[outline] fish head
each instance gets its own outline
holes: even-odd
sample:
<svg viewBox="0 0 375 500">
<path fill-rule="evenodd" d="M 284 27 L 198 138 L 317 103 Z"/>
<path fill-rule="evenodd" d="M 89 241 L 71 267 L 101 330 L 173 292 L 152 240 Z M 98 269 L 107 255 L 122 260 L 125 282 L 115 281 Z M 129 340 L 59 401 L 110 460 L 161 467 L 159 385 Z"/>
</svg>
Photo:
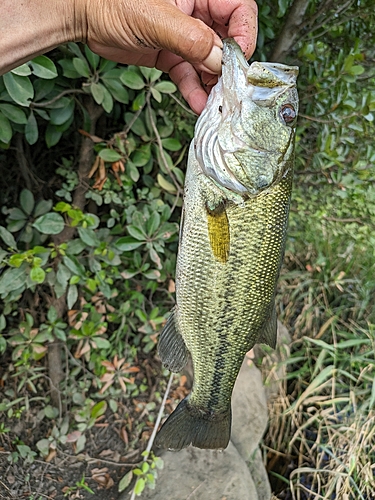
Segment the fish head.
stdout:
<svg viewBox="0 0 375 500">
<path fill-rule="evenodd" d="M 298 96 L 296 86 L 298 67 L 274 63 L 254 62 L 249 66 L 238 44 L 232 38 L 224 40 L 222 75 L 211 93 L 205 109 L 197 122 L 195 134 L 196 157 L 203 173 L 218 185 L 244 196 L 254 196 L 278 183 L 293 165 L 295 131 L 298 112 Z"/>
</svg>

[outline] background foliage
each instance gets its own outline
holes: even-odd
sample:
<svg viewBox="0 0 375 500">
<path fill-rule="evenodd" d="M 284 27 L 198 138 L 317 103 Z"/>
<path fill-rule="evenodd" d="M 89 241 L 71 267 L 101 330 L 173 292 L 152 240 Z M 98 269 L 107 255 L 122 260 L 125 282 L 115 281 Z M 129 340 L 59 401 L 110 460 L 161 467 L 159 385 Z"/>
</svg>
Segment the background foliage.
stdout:
<svg viewBox="0 0 375 500">
<path fill-rule="evenodd" d="M 122 478 L 121 490 L 136 476 L 136 494 L 140 494 L 146 485 L 154 487 L 159 463 L 153 456 L 140 457 L 151 431 L 164 382 L 154 354 L 158 333 L 173 302 L 175 261 L 187 146 L 192 136 L 195 118 L 179 98 L 175 88 L 158 70 L 118 65 L 95 56 L 89 49 L 71 42 L 0 77 L 0 166 L 2 178 L 0 228 L 0 381 L 0 435 L 11 461 L 53 457 L 57 451 L 90 452 L 90 435 L 101 422 L 119 418 L 128 423 L 120 428 L 125 454 L 137 449 L 142 465 Z M 279 0 L 276 18 L 273 1 L 259 1 L 260 31 L 255 59 L 268 60 L 286 43 L 287 47 L 280 61 L 300 65 L 301 115 L 298 128 L 295 183 L 287 249 L 278 302 L 280 316 L 293 335 L 281 409 L 272 416 L 270 432 L 265 445 L 275 492 L 282 498 L 333 498 L 345 488 L 349 498 L 366 498 L 374 483 L 372 470 L 374 442 L 370 434 L 359 463 L 365 462 L 362 468 L 353 465 L 353 455 L 337 428 L 353 428 L 354 433 L 373 418 L 374 388 L 373 355 L 375 264 L 374 85 L 374 12 L 370 2 L 298 1 Z M 32 415 L 41 432 L 31 440 L 24 429 L 17 438 L 10 423 Z M 339 466 L 344 481 L 332 483 L 328 471 Z M 297 423 L 306 433 L 291 441 Z M 279 465 L 272 450 L 289 458 Z M 83 479 L 68 491 L 85 490 Z"/>
</svg>

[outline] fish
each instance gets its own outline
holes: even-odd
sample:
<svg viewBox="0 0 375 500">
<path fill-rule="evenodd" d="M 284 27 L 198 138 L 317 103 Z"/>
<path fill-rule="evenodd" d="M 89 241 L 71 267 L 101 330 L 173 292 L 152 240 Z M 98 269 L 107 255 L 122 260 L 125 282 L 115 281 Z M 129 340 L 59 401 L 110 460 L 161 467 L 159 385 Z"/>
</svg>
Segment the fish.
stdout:
<svg viewBox="0 0 375 500">
<path fill-rule="evenodd" d="M 208 99 L 206 106 L 196 124 L 194 137 L 190 146 L 185 181 L 183 205 L 176 270 L 176 302 L 159 337 L 158 352 L 164 366 L 173 372 L 181 372 L 191 356 L 194 373 L 193 385 L 190 394 L 180 402 L 158 431 L 155 441 L 156 447 L 178 451 L 190 445 L 204 449 L 225 449 L 229 443 L 231 431 L 231 397 L 235 381 L 246 353 L 257 343 L 263 343 L 275 348 L 277 331 L 275 300 L 277 282 L 284 255 L 293 174 L 296 124 L 298 112 L 298 97 L 296 85 L 298 67 L 266 62 L 248 64 L 238 44 L 232 39 L 225 39 L 223 43 L 222 74 Z"/>
</svg>

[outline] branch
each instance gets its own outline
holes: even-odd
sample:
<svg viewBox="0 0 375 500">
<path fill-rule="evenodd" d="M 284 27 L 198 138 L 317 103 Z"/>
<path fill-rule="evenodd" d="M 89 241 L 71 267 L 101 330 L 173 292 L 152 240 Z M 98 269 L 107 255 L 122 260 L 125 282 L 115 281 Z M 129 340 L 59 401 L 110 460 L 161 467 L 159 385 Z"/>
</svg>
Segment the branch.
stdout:
<svg viewBox="0 0 375 500">
<path fill-rule="evenodd" d="M 276 42 L 274 49 L 270 58 L 270 62 L 283 62 L 286 56 L 294 45 L 299 35 L 304 16 L 311 0 L 295 0 L 290 10 L 285 23 Z"/>
<path fill-rule="evenodd" d="M 78 89 L 68 89 L 63 91 L 59 94 L 53 98 L 51 100 L 40 103 L 31 102 L 30 104 L 30 108 L 42 108 L 50 106 L 52 104 L 58 100 L 65 95 L 72 94 L 85 94 L 84 90 Z"/>
</svg>

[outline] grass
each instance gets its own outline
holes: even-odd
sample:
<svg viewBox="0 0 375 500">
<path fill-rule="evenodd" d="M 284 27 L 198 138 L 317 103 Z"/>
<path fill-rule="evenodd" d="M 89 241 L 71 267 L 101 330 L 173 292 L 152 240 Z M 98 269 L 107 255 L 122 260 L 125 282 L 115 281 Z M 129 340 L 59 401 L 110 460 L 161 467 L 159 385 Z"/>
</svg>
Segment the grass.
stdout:
<svg viewBox="0 0 375 500">
<path fill-rule="evenodd" d="M 371 500 L 375 498 L 375 328 L 373 305 L 375 286 L 373 249 L 362 241 L 358 243 L 354 238 L 340 237 L 340 228 L 336 228 L 336 234 L 327 233 L 323 223 L 306 219 L 298 228 L 294 226 L 292 213 L 292 232 L 286 254 L 286 265 L 280 280 L 279 310 L 282 322 L 289 328 L 292 338 L 291 344 L 280 346 L 277 354 L 267 354 L 261 362 L 266 384 L 274 388 L 269 407 L 270 423 L 264 446 L 270 478 L 274 493 L 281 500 L 310 500 L 314 499 Z"/>
</svg>

